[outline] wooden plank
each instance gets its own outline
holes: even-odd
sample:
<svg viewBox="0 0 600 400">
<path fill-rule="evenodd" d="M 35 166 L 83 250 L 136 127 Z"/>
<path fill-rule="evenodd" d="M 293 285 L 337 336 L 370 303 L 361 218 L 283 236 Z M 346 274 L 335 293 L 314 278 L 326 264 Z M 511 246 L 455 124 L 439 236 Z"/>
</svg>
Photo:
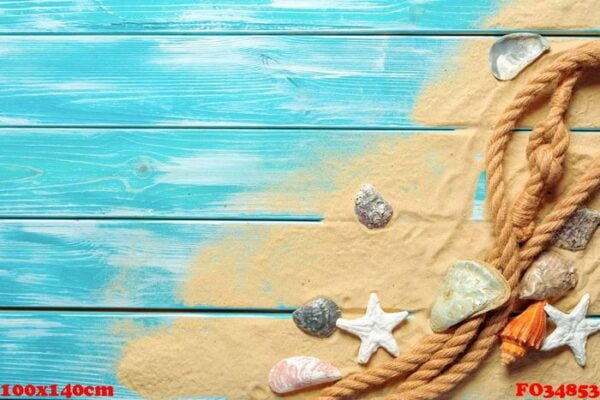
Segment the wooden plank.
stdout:
<svg viewBox="0 0 600 400">
<path fill-rule="evenodd" d="M 253 397 L 267 400 L 277 398 L 268 390 L 267 379 L 269 368 L 282 358 L 298 355 L 311 355 L 332 363 L 345 375 L 361 370 L 355 361 L 359 341 L 354 337 L 338 331 L 329 339 L 314 338 L 300 332 L 287 315 L 235 314 L 119 313 L 1 312 L 0 317 L 0 346 L 3 356 L 0 360 L 0 372 L 4 384 L 64 385 L 69 384 L 113 386 L 115 399 L 177 398 L 212 399 Z M 514 396 L 517 382 L 539 383 L 557 385 L 562 383 L 597 384 L 600 335 L 590 336 L 587 346 L 588 366 L 582 369 L 577 366 L 569 349 L 562 349 L 549 353 L 532 353 L 516 372 L 508 374 L 500 364 L 497 352 L 493 353 L 478 371 L 455 392 L 456 398 L 498 400 Z M 402 353 L 420 338 L 429 333 L 426 312 L 413 314 L 394 333 Z M 374 366 L 392 358 L 380 349 L 371 361 Z M 344 317 L 356 318 L 362 310 L 344 311 Z M 314 398 L 315 391 L 293 396 L 299 399 Z M 364 396 L 373 399 L 393 389 Z"/>
<path fill-rule="evenodd" d="M 353 36 L 349 37 L 317 36 L 209 36 L 205 37 L 137 36 L 7 36 L 0 38 L 3 60 L 0 70 L 0 124 L 7 126 L 63 125 L 68 126 L 119 126 L 280 127 L 350 127 L 391 128 L 420 126 L 411 120 L 413 106 L 423 84 L 439 72 L 450 73 L 456 66 L 447 60 L 458 48 L 474 43 L 481 43 L 484 50 L 492 39 L 436 37 Z M 578 117 L 574 123 L 581 127 L 599 127 L 593 118 Z M 502 93 L 513 85 L 500 85 L 489 75 L 494 93 Z M 586 40 L 579 39 L 568 42 L 572 47 Z M 554 44 L 565 43 L 556 38 Z"/>
<path fill-rule="evenodd" d="M 293 309 L 311 298 L 327 295 L 349 309 L 362 307 L 370 292 L 377 291 L 387 299 L 389 307 L 416 310 L 428 309 L 439 287 L 443 275 L 452 259 L 483 257 L 492 242 L 490 223 L 471 221 L 453 221 L 442 217 L 434 218 L 404 214 L 387 230 L 374 234 L 367 232 L 353 221 L 331 222 L 327 224 L 303 223 L 263 223 L 37 220 L 2 220 L 0 227 L 0 307 L 81 307 L 195 309 Z M 600 248 L 593 241 L 585 253 L 570 253 L 565 255 L 576 262 L 580 277 L 579 287 L 558 303 L 562 307 L 572 307 L 582 294 L 588 292 L 592 295 L 591 313 L 600 313 L 600 298 L 594 288 L 595 280 L 585 278 L 593 275 Z M 390 283 L 390 268 L 396 278 Z"/>
<path fill-rule="evenodd" d="M 121 129 L 117 130 L 79 129 L 2 129 L 0 135 L 0 215 L 12 217 L 19 216 L 67 217 L 100 216 L 136 217 L 269 219 L 274 218 L 297 219 L 320 219 L 324 210 L 317 199 L 321 193 L 335 190 L 333 169 L 323 170 L 318 163 L 360 155 L 368 147 L 373 147 L 387 139 L 430 134 L 432 142 L 441 135 L 434 132 L 417 132 L 246 130 L 187 130 L 168 129 L 146 130 Z M 305 169 L 313 178 L 290 182 L 289 173 Z M 242 201 L 237 201 L 236 196 L 247 194 Z M 274 209 L 273 203 L 283 204 Z M 262 193 L 253 197 L 249 193 Z"/>
<path fill-rule="evenodd" d="M 137 319 L 133 316 L 126 316 L 122 314 L 46 313 L 22 312 L 4 312 L 1 319 L 2 333 L 0 337 L 0 348 L 3 354 L 0 364 L 0 373 L 3 378 L 3 383 L 12 384 L 57 385 L 61 388 L 69 384 L 98 385 L 104 386 L 117 385 L 113 367 L 120 349 L 124 342 L 124 338 L 109 332 L 109 325 L 125 319 L 151 324 L 160 318 Z M 120 399 L 133 399 L 138 398 L 135 394 L 118 385 L 114 389 L 114 395 Z"/>
<path fill-rule="evenodd" d="M 184 320 L 189 318 L 202 323 L 205 319 L 231 317 L 246 318 L 246 315 L 203 315 L 130 313 L 2 312 L 0 320 L 0 349 L 3 355 L 0 365 L 0 373 L 4 384 L 58 385 L 58 392 L 68 384 L 76 385 L 113 386 L 114 396 L 106 398 L 129 399 L 139 399 L 143 397 L 129 390 L 117 381 L 116 368 L 121 352 L 129 340 L 164 326 L 169 326 L 177 319 Z M 288 316 L 252 314 L 248 317 L 266 320 L 277 318 L 290 318 Z M 202 393 L 200 398 L 209 399 L 212 393 Z"/>
<path fill-rule="evenodd" d="M 217 240 L 233 228 L 243 228 L 244 224 L 176 222 L 122 221 L 85 221 L 33 220 L 13 221 L 1 220 L 0 225 L 1 247 L 0 275 L 3 306 L 72 307 L 129 307 L 170 308 L 184 306 L 178 292 L 203 241 Z M 253 307 L 252 301 L 237 306 Z"/>
<path fill-rule="evenodd" d="M 317 221 L 324 217 L 334 195 L 342 190 L 357 190 L 362 183 L 392 179 L 395 174 L 412 180 L 405 185 L 435 185 L 444 192 L 452 191 L 451 175 L 460 174 L 473 200 L 471 219 L 484 220 L 485 178 L 482 172 L 485 140 L 478 132 L 470 130 L 443 131 L 299 130 L 260 129 L 252 130 L 140 129 L 4 128 L 0 133 L 0 218 L 108 218 L 267 220 L 288 220 Z M 581 160 L 568 168 L 576 170 L 584 169 L 586 159 L 592 156 L 600 138 L 595 132 L 574 133 L 570 152 Z M 410 176 L 416 165 L 434 169 L 436 173 Z M 526 134 L 518 134 L 518 148 L 525 147 Z M 390 175 L 386 164 L 394 165 L 394 174 Z M 425 215 L 433 215 L 432 210 L 419 210 Z M 401 193 L 396 187 L 389 196 Z M 351 199 L 354 193 L 348 193 L 345 198 Z"/>
<path fill-rule="evenodd" d="M 456 32 L 478 32 L 478 26 L 505 2 L 496 0 L 467 0 L 457 3 L 450 0 L 437 0 L 425 2 L 382 0 L 357 0 L 352 2 L 319 0 L 251 0 L 205 1 L 181 0 L 174 2 L 169 0 L 135 1 L 110 0 L 88 1 L 75 0 L 57 1 L 46 0 L 42 1 L 5 1 L 0 4 L 0 33 L 38 32 L 42 33 L 55 32 L 159 33 L 165 32 L 188 33 L 245 32 L 403 32 L 421 33 L 433 31 Z"/>
<path fill-rule="evenodd" d="M 428 73 L 422 65 L 434 66 L 446 49 L 460 43 L 461 39 L 413 37 L 318 37 L 276 36 L 143 37 L 127 36 L 16 36 L 0 38 L 3 60 L 0 70 L 0 123 L 13 126 L 64 125 L 225 126 L 342 126 L 346 127 L 411 125 L 409 116 L 413 99 Z"/>
<path fill-rule="evenodd" d="M 461 132 L 411 131 L 396 132 L 390 131 L 266 130 L 86 129 L 11 129 L 0 130 L 0 215 L 7 217 L 129 217 L 196 219 L 260 219 L 319 220 L 325 212 L 324 198 L 339 189 L 340 185 L 351 185 L 358 188 L 361 178 L 346 172 L 366 153 L 390 147 L 407 156 L 416 149 L 408 144 L 418 138 L 434 148 L 452 149 L 466 157 L 475 158 L 478 150 L 465 147 L 472 137 Z M 398 170 L 412 167 L 388 155 L 390 163 L 395 160 Z M 454 162 L 430 161 L 443 169 L 450 169 Z M 482 167 L 479 163 L 472 166 L 476 173 Z M 484 192 L 479 192 L 478 199 L 483 200 Z"/>
<path fill-rule="evenodd" d="M 472 219 L 482 219 L 483 190 L 481 169 L 484 138 L 475 131 L 466 130 L 401 136 L 388 133 L 380 137 L 381 143 L 362 156 L 351 155 L 332 160 L 327 156 L 304 171 L 293 170 L 278 184 L 280 193 L 295 187 L 290 193 L 300 193 L 307 182 L 323 182 L 334 186 L 331 190 L 316 190 L 321 184 L 312 183 L 316 194 L 308 203 L 325 213 L 324 223 L 264 223 L 180 220 L 100 219 L 52 219 L 5 219 L 0 221 L 0 305 L 12 307 L 132 307 L 170 308 L 190 307 L 247 308 L 292 308 L 315 296 L 329 295 L 348 308 L 360 307 L 371 290 L 378 290 L 392 299 L 399 290 L 406 294 L 391 306 L 415 310 L 429 307 L 443 274 L 452 259 L 484 257 L 492 242 L 490 224 Z M 385 230 L 369 232 L 356 222 L 352 206 L 357 187 L 368 181 L 381 189 L 394 208 L 394 218 Z M 600 141 L 600 134 L 582 133 L 573 136 L 569 152 L 572 163 L 558 193 L 586 168 L 587 161 Z M 568 306 L 584 291 L 592 292 L 594 313 L 600 310 L 600 303 L 593 289 L 593 279 L 585 279 L 586 274 L 593 274 L 600 248 L 592 243 L 584 253 L 571 255 L 577 262 L 581 275 L 577 294 L 564 298 Z M 97 154 L 81 144 L 71 147 L 59 141 L 46 147 L 20 146 L 29 154 L 43 161 L 60 147 L 64 147 L 78 158 L 87 151 Z M 512 193 L 526 177 L 525 159 L 515 153 L 507 170 Z M 271 193 L 269 189 L 263 192 L 244 192 L 229 199 L 231 205 L 254 200 L 269 206 Z M 136 138 L 140 149 L 159 149 L 159 145 L 132 133 L 123 137 Z M 112 158 L 101 152 L 82 164 L 105 165 Z M 514 149 L 525 148 L 527 134 L 517 134 Z M 79 171 L 78 163 L 68 162 L 56 171 Z M 45 186 L 38 192 L 32 184 L 29 197 L 44 196 Z M 156 193 L 153 197 L 170 197 L 174 189 Z M 244 175 L 249 168 L 233 168 L 231 172 Z M 396 280 L 390 285 L 389 268 L 394 268 Z M 85 203 L 80 201 L 73 206 L 74 216 Z M 130 183 L 128 187 L 143 188 L 142 181 Z M 422 286 L 422 282 L 432 283 L 417 292 L 410 289 Z M 357 135 L 369 139 L 369 147 L 374 145 L 374 136 Z M 153 196 L 141 197 L 142 204 L 152 201 Z M 589 206 L 600 207 L 600 199 L 596 198 Z M 117 157 L 117 165 L 130 165 Z M 125 151 L 124 161 L 135 153 Z M 70 160 L 65 153 L 54 158 Z M 188 143 L 181 138 L 168 143 Z M 99 185 L 98 192 L 110 190 Z M 160 153 L 147 153 L 158 159 Z M 168 210 L 174 204 L 166 200 Z M 68 139 L 77 135 L 63 134 Z"/>
</svg>

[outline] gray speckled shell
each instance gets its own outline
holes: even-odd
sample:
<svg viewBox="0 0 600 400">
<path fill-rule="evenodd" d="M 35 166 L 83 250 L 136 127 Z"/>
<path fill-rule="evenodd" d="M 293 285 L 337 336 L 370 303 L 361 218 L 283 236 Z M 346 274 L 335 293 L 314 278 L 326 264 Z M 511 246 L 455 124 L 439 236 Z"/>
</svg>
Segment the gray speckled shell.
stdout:
<svg viewBox="0 0 600 400">
<path fill-rule="evenodd" d="M 585 249 L 592 236 L 600 223 L 600 212 L 586 208 L 583 208 L 576 211 L 570 219 L 565 224 L 559 232 L 555 236 L 554 241 L 554 245 L 567 250 L 578 251 Z"/>
<path fill-rule="evenodd" d="M 510 298 L 511 288 L 500 272 L 490 265 L 481 262 L 466 260 L 453 263 L 445 274 L 442 287 L 436 298 L 431 310 L 430 319 L 431 329 L 435 332 L 443 332 L 452 326 L 473 316 L 492 310 L 501 306 Z"/>
<path fill-rule="evenodd" d="M 557 298 L 563 295 L 569 290 L 576 286 L 578 280 L 575 267 L 572 262 L 566 259 L 556 252 L 549 251 L 542 254 L 534 261 L 522 278 L 519 293 L 520 299 L 535 300 L 542 300 L 552 298 Z"/>
<path fill-rule="evenodd" d="M 298 327 L 305 332 L 311 335 L 319 337 L 328 337 L 332 335 L 336 328 L 336 321 L 341 317 L 341 311 L 337 304 L 331 300 L 326 298 L 319 298 L 307 303 L 293 312 L 293 320 Z"/>
<path fill-rule="evenodd" d="M 490 50 L 489 61 L 492 72 L 495 77 L 500 80 L 510 80 L 516 77 L 518 74 L 550 48 L 549 42 L 544 38 L 538 34 L 528 33 L 514 33 L 502 37 L 493 44 Z"/>
<path fill-rule="evenodd" d="M 370 184 L 364 184 L 361 188 L 355 199 L 355 212 L 359 221 L 369 229 L 381 228 L 387 225 L 393 214 L 393 210 L 390 204 L 386 202 L 379 192 Z"/>
</svg>

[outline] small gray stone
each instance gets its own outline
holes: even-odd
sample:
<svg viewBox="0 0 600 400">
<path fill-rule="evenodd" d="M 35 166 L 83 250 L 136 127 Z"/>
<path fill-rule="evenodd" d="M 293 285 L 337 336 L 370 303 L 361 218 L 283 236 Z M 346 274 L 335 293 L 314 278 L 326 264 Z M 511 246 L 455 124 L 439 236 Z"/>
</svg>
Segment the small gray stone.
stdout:
<svg viewBox="0 0 600 400">
<path fill-rule="evenodd" d="M 319 298 L 307 303 L 293 312 L 293 320 L 298 327 L 305 332 L 311 335 L 319 337 L 328 337 L 332 335 L 336 328 L 336 321 L 341 315 L 341 311 L 335 302 L 327 298 Z"/>
<path fill-rule="evenodd" d="M 393 210 L 390 204 L 386 202 L 378 191 L 371 184 L 364 184 L 361 188 L 355 199 L 355 212 L 359 221 L 369 229 L 382 228 L 389 222 L 393 214 Z"/>
<path fill-rule="evenodd" d="M 579 251 L 585 249 L 592 236 L 600 223 L 600 212 L 586 208 L 581 208 L 574 213 L 573 215 L 557 233 L 554 238 L 554 245 L 561 248 L 572 251 Z"/>
</svg>

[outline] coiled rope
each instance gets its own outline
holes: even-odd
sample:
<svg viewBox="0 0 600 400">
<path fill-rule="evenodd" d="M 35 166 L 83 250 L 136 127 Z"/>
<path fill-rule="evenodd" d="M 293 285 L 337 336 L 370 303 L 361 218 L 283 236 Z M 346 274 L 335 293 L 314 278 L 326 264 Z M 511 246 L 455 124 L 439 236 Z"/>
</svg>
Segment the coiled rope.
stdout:
<svg viewBox="0 0 600 400">
<path fill-rule="evenodd" d="M 488 204 L 493 219 L 496 242 L 486 260 L 500 270 L 513 289 L 513 294 L 507 305 L 496 311 L 470 319 L 451 331 L 426 336 L 417 345 L 394 360 L 345 378 L 322 391 L 317 400 L 335 400 L 358 396 L 367 391 L 404 379 L 387 399 L 394 400 L 422 400 L 435 399 L 451 390 L 477 368 L 496 344 L 499 331 L 504 327 L 516 304 L 516 291 L 521 275 L 550 243 L 554 235 L 568 219 L 590 196 L 600 185 L 600 156 L 593 160 L 584 173 L 569 189 L 562 199 L 536 225 L 536 220 L 545 199 L 545 194 L 556 186 L 563 174 L 563 164 L 569 143 L 569 134 L 565 118 L 576 84 L 587 71 L 600 69 L 600 40 L 582 45 L 564 54 L 543 70 L 520 90 L 500 118 L 489 141 L 486 160 Z M 530 135 L 527 150 L 529 174 L 526 184 L 512 207 L 508 205 L 504 164 L 507 146 L 517 125 L 532 104 L 553 87 L 547 118 L 536 125 Z"/>
</svg>

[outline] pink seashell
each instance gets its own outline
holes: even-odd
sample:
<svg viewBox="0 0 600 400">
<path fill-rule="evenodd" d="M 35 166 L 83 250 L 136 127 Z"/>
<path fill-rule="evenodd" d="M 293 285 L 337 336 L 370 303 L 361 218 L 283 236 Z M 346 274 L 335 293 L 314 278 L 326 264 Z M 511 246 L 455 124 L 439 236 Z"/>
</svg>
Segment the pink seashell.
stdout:
<svg viewBox="0 0 600 400">
<path fill-rule="evenodd" d="M 283 394 L 302 389 L 334 381 L 341 379 L 342 376 L 339 370 L 330 364 L 313 357 L 301 356 L 284 359 L 271 368 L 269 375 L 269 385 L 272 391 L 279 394 Z"/>
</svg>

